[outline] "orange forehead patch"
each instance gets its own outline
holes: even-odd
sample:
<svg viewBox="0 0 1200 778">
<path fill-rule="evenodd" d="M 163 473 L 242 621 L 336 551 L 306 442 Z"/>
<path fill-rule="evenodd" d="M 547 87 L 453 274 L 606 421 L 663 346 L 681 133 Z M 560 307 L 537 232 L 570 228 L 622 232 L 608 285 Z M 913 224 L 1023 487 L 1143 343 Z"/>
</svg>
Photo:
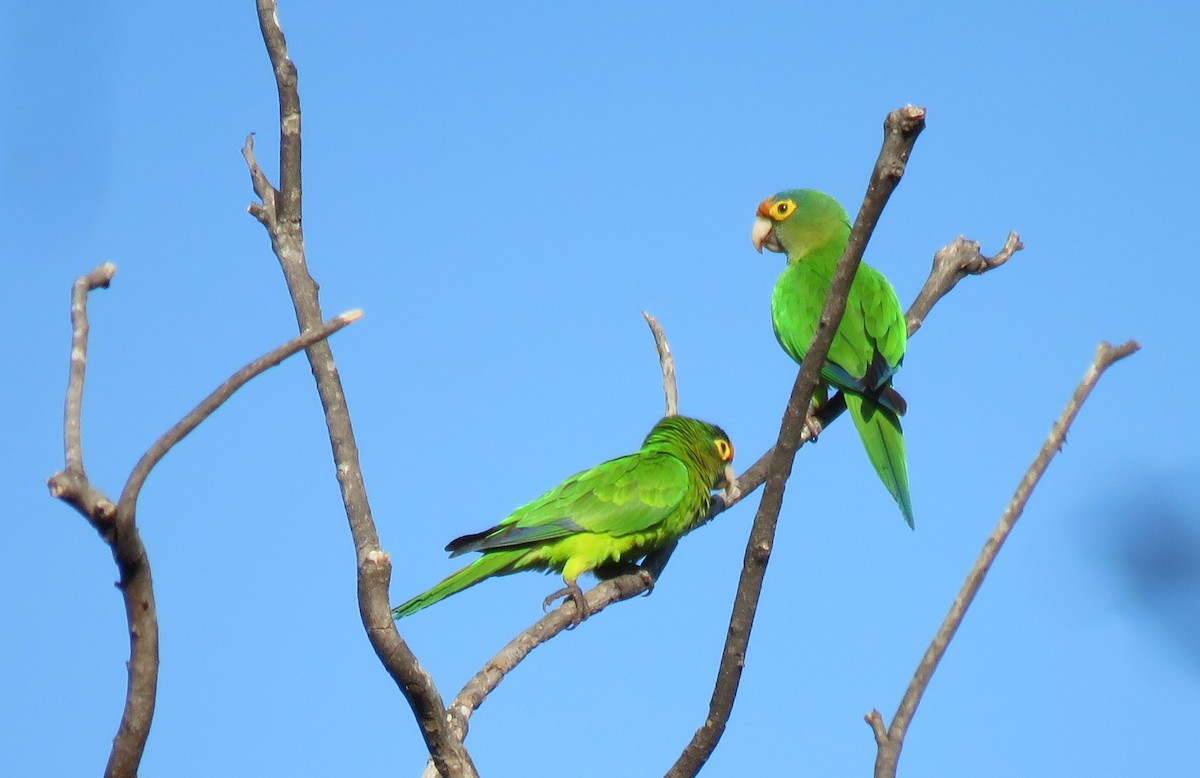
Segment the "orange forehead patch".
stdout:
<svg viewBox="0 0 1200 778">
<path fill-rule="evenodd" d="M 770 218 L 770 209 L 774 202 L 774 196 L 769 196 L 762 200 L 757 209 L 757 215 L 764 218 Z"/>
</svg>

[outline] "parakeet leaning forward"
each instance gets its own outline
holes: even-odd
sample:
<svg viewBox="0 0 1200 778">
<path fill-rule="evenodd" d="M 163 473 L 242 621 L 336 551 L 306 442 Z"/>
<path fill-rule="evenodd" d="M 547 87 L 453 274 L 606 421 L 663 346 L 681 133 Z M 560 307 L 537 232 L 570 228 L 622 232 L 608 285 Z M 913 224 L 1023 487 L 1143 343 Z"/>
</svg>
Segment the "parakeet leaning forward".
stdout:
<svg viewBox="0 0 1200 778">
<path fill-rule="evenodd" d="M 582 573 L 632 562 L 686 534 L 708 513 L 712 490 L 725 487 L 727 495 L 737 490 L 732 462 L 734 451 L 728 436 L 717 426 L 689 417 L 669 416 L 656 423 L 637 452 L 613 459 L 574 475 L 485 531 L 458 537 L 445 547 L 454 557 L 469 551 L 481 551 L 483 555 L 425 592 L 394 608 L 393 617 L 399 620 L 487 578 L 523 570 L 560 571 L 567 587 L 546 597 L 544 605 L 568 595 L 577 603 L 576 624 L 590 614 L 576 578 Z"/>
<path fill-rule="evenodd" d="M 910 528 L 914 523 L 907 473 L 904 439 L 899 419 L 906 411 L 906 402 L 892 386 L 892 378 L 903 362 L 907 333 L 903 311 L 891 284 L 875 269 L 862 262 L 851 285 L 845 312 L 822 368 L 822 379 L 843 391 L 847 405 L 874 468 L 897 503 Z M 775 334 L 782 348 L 799 364 L 816 330 L 835 267 L 847 245 L 852 228 L 845 209 L 833 197 L 812 189 L 795 189 L 766 198 L 760 203 L 752 230 L 752 243 L 759 252 L 764 248 L 787 255 L 787 266 L 776 282 L 772 297 L 772 317 Z"/>
</svg>

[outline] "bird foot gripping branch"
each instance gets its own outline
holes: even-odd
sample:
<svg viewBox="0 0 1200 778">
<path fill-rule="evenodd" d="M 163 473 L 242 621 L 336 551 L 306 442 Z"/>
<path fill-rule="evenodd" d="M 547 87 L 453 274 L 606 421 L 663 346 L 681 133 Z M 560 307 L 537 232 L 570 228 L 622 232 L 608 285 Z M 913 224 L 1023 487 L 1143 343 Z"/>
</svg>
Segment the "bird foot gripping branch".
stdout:
<svg viewBox="0 0 1200 778">
<path fill-rule="evenodd" d="M 567 582 L 567 586 L 553 592 L 544 599 L 542 605 L 543 611 L 548 611 L 552 603 L 560 599 L 568 599 L 572 600 L 576 608 L 571 624 L 568 628 L 573 629 L 590 617 L 591 612 L 583 592 L 576 582 L 572 580 Z"/>
</svg>

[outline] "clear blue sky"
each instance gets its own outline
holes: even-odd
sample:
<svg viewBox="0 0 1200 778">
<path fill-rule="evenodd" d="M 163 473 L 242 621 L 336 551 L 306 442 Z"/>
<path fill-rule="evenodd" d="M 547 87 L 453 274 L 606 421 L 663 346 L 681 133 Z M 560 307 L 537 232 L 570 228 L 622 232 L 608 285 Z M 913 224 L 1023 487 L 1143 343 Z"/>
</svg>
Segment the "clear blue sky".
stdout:
<svg viewBox="0 0 1200 778">
<path fill-rule="evenodd" d="M 405 599 L 455 568 L 440 549 L 453 536 L 483 528 L 574 471 L 634 448 L 662 411 L 658 368 L 640 310 L 658 315 L 677 355 L 683 411 L 724 425 L 746 467 L 772 442 L 796 370 L 771 337 L 767 299 L 783 259 L 755 254 L 747 237 L 757 202 L 778 189 L 812 185 L 858 208 L 887 111 L 910 101 L 928 107 L 928 126 L 867 252 L 908 304 L 925 278 L 933 251 L 963 233 L 994 252 L 1015 228 L 1028 248 L 998 273 L 961 283 L 912 342 L 897 383 L 910 402 L 906 425 L 917 532 L 908 531 L 844 422 L 798 456 L 736 709 L 707 774 L 868 775 L 875 747 L 863 713 L 891 713 L 958 585 L 1101 339 L 1140 339 L 1144 350 L 1105 377 L 999 559 L 916 715 L 900 765 L 905 776 L 1183 775 L 1194 767 L 1194 714 L 1200 699 L 1200 460 L 1195 409 L 1195 144 L 1200 14 L 1193 3 L 999 4 L 668 4 L 567 8 L 559 4 L 284 3 L 280 12 L 302 80 L 306 245 L 328 315 L 361 306 L 366 318 L 334 337 L 377 522 L 394 563 L 393 600 Z M 84 521 L 48 496 L 43 480 L 60 466 L 71 279 L 107 259 L 120 267 L 112 289 L 95 294 L 83 440 L 89 475 L 113 496 L 146 446 L 234 369 L 294 333 L 289 301 L 263 228 L 244 211 L 253 196 L 239 151 L 249 130 L 274 178 L 277 129 L 274 85 L 250 0 L 215 4 L 7 3 L 0 11 L 0 257 L 4 270 L 4 541 L 1 546 L 0 774 L 94 775 L 105 761 L 123 701 L 128 637 L 110 553 Z M 415 724 L 362 634 L 355 599 L 354 559 L 315 392 L 302 358 L 251 383 L 161 463 L 144 490 L 138 516 L 155 575 L 163 638 L 159 706 L 143 766 L 146 776 L 415 773 L 424 759 Z M 483 774 L 661 775 L 705 716 L 755 499 L 687 538 L 652 596 L 624 603 L 544 647 L 507 679 L 476 715 L 468 743 Z M 447 696 L 533 618 L 556 580 L 529 574 L 489 582 L 401 623 L 404 634 Z"/>
</svg>

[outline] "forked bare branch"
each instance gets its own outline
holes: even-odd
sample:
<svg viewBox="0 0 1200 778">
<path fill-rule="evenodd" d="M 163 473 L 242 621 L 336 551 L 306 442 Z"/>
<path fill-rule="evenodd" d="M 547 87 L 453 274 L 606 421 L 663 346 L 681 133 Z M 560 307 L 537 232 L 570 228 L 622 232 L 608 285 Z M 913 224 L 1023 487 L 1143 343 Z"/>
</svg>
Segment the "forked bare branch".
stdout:
<svg viewBox="0 0 1200 778">
<path fill-rule="evenodd" d="M 108 286 L 117 268 L 106 262 L 74 282 L 71 309 L 73 329 L 69 376 L 64 415 L 64 470 L 51 476 L 47 482 L 51 495 L 71 505 L 88 520 L 110 547 L 120 574 L 118 585 L 123 595 L 130 638 L 127 691 L 123 713 L 106 768 L 105 776 L 135 776 L 143 754 L 155 710 L 159 662 L 157 614 L 149 559 L 136 524 L 136 504 L 140 490 L 153 467 L 174 446 L 252 378 L 313 343 L 323 339 L 360 317 L 357 311 L 347 313 L 306 332 L 257 359 L 236 372 L 160 438 L 143 455 L 128 478 L 119 501 L 115 504 L 87 478 L 83 465 L 82 436 L 82 405 L 89 329 L 87 301 L 89 291 Z"/>
<path fill-rule="evenodd" d="M 460 738 L 453 736 L 440 693 L 398 631 L 391 614 L 389 591 L 391 567 L 390 557 L 381 547 L 371 512 L 348 407 L 331 348 L 322 341 L 309 348 L 307 354 L 325 416 L 340 490 L 356 552 L 359 609 L 363 626 L 377 656 L 410 705 L 436 767 L 445 777 L 474 776 L 478 774 Z M 256 0 L 260 28 L 273 69 L 279 98 L 280 136 L 280 188 L 274 189 L 254 158 L 252 137 L 248 137 L 243 152 L 250 172 L 252 184 L 261 202 L 250 205 L 249 211 L 265 226 L 284 275 L 300 330 L 309 329 L 322 319 L 317 286 L 307 267 L 302 226 L 301 147 L 301 114 L 296 67 L 290 59 L 274 0 Z"/>
</svg>

